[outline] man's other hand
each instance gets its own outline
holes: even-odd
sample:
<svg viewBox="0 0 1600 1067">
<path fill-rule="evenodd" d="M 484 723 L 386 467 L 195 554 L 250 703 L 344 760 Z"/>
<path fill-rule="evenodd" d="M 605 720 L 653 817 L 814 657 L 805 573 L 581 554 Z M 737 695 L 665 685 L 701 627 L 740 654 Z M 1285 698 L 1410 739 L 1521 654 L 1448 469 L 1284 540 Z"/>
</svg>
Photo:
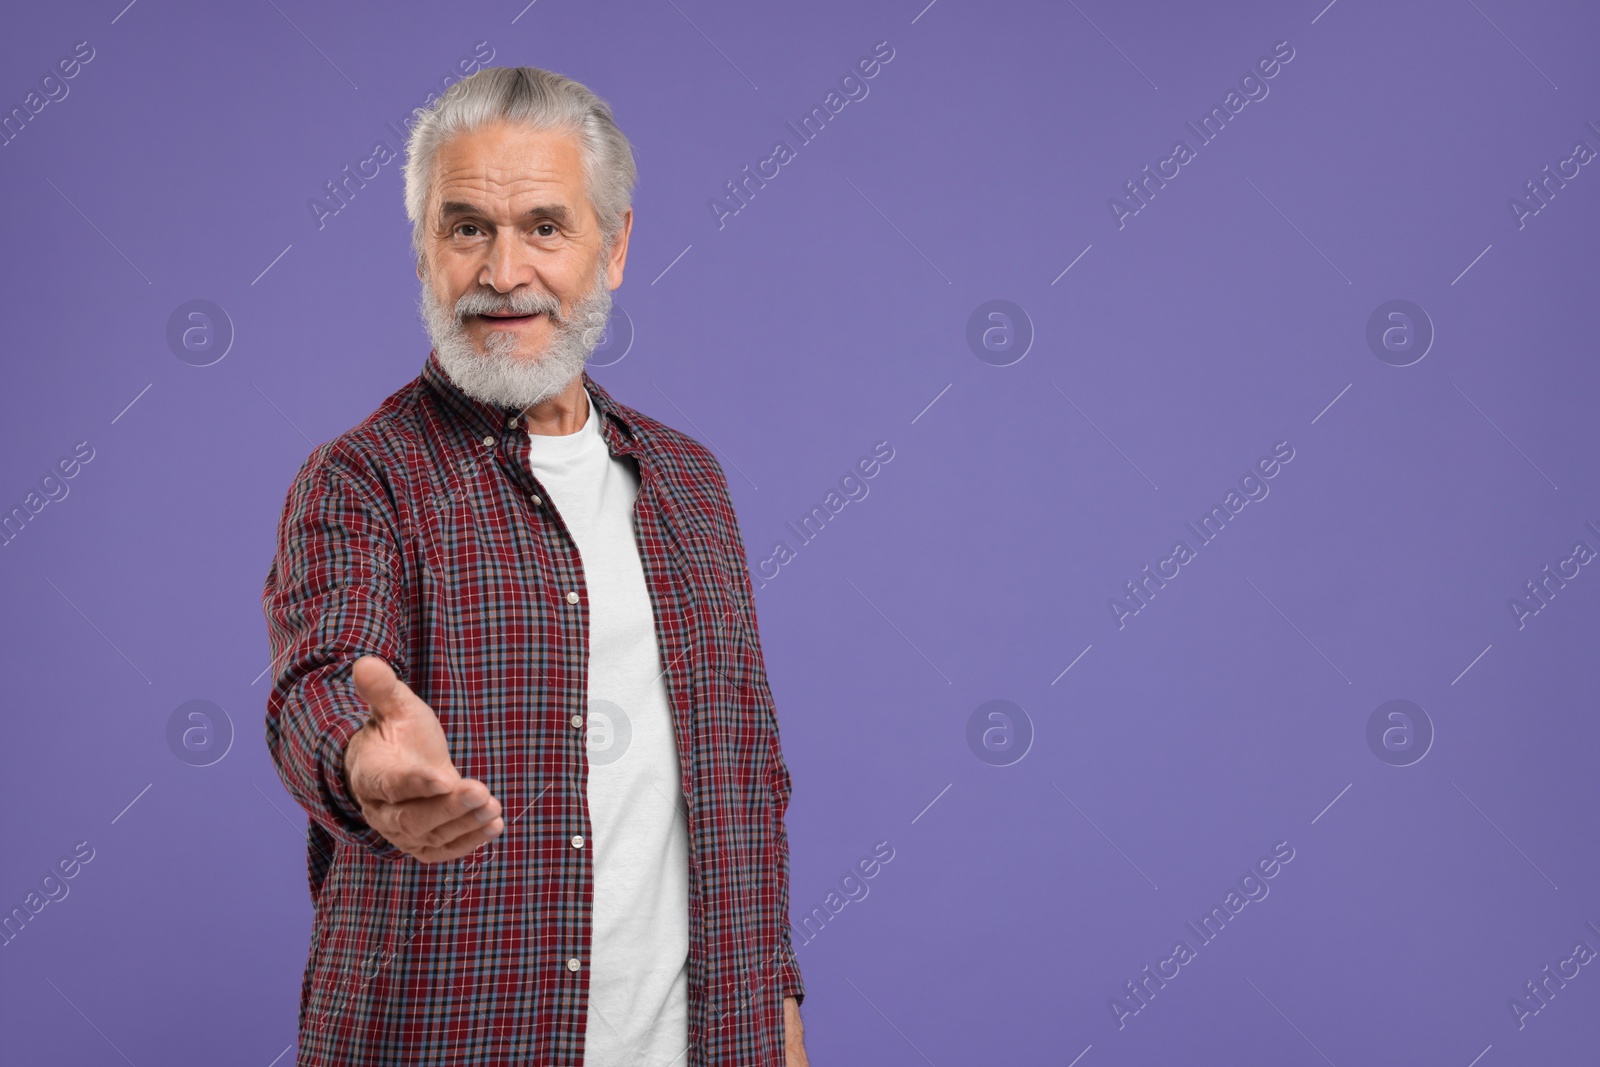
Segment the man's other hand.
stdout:
<svg viewBox="0 0 1600 1067">
<path fill-rule="evenodd" d="M 384 659 L 370 655 L 357 658 L 352 668 L 353 682 L 372 712 L 366 724 L 350 738 L 344 753 L 345 780 L 367 823 L 393 845 L 424 863 L 437 863 L 465 856 L 499 835 L 504 829 L 501 806 L 482 781 L 461 778 L 450 757 L 445 735 L 435 711 L 398 678 Z"/>
</svg>

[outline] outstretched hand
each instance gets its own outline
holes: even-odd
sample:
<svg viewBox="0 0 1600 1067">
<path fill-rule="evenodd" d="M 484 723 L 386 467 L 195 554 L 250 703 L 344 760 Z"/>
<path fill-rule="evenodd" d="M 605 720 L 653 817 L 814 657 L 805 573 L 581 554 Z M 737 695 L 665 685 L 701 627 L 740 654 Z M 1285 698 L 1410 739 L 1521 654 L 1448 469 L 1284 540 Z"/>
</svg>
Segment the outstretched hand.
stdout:
<svg viewBox="0 0 1600 1067">
<path fill-rule="evenodd" d="M 399 679 L 384 659 L 369 655 L 357 658 L 351 670 L 356 689 L 372 711 L 368 722 L 350 738 L 344 753 L 345 779 L 369 826 L 396 847 L 425 863 L 439 863 L 469 854 L 504 831 L 501 805 L 481 780 L 463 779 L 451 760 L 444 731 L 434 710 Z"/>
</svg>

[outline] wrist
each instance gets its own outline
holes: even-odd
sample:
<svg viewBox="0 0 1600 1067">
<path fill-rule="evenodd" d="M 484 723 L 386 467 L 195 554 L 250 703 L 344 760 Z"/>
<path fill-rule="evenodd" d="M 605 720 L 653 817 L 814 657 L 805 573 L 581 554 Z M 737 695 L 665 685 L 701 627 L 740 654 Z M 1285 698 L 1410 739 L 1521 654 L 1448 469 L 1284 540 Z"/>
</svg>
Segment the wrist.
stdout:
<svg viewBox="0 0 1600 1067">
<path fill-rule="evenodd" d="M 346 741 L 342 750 L 339 771 L 339 780 L 344 796 L 348 798 L 357 809 L 361 808 L 361 799 L 352 787 L 356 776 L 351 772 L 358 758 L 361 745 L 359 740 L 366 731 L 357 728 Z"/>
</svg>

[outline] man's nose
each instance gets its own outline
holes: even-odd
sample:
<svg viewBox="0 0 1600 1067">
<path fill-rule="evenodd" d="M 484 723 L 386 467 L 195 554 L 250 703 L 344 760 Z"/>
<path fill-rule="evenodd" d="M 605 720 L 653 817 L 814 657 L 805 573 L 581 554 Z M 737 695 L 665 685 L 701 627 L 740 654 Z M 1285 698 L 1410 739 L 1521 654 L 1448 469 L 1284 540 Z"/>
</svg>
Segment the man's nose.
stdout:
<svg viewBox="0 0 1600 1067">
<path fill-rule="evenodd" d="M 491 287 L 501 293 L 507 293 L 520 285 L 529 284 L 534 278 L 531 253 L 519 241 L 498 236 L 491 244 L 487 258 L 480 272 L 479 284 Z"/>
</svg>

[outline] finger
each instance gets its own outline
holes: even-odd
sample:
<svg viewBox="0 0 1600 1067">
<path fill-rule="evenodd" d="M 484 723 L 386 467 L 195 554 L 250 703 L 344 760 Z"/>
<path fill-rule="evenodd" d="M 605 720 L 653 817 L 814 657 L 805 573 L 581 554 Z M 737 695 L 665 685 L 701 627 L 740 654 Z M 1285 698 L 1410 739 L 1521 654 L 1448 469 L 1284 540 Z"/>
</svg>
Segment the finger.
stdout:
<svg viewBox="0 0 1600 1067">
<path fill-rule="evenodd" d="M 474 780 L 463 780 L 456 789 L 441 796 L 402 801 L 388 806 L 385 816 L 393 831 L 405 840 L 428 844 L 443 844 L 443 840 L 430 836 L 443 825 L 492 802 L 493 798 L 484 783 Z"/>
<path fill-rule="evenodd" d="M 437 863 L 459 858 L 475 851 L 483 845 L 499 836 L 504 831 L 504 820 L 498 817 L 491 822 L 445 846 L 426 846 L 412 853 L 423 863 Z"/>
<path fill-rule="evenodd" d="M 385 717 L 402 717 L 413 710 L 421 700 L 395 673 L 386 660 L 374 655 L 364 655 L 354 660 L 351 675 L 359 695 L 368 705 L 374 717 L 381 719 Z"/>
<path fill-rule="evenodd" d="M 430 846 L 440 846 L 449 845 L 504 815 L 498 800 L 491 798 L 489 803 L 468 812 L 437 827 L 426 836 L 423 843 Z"/>
</svg>

